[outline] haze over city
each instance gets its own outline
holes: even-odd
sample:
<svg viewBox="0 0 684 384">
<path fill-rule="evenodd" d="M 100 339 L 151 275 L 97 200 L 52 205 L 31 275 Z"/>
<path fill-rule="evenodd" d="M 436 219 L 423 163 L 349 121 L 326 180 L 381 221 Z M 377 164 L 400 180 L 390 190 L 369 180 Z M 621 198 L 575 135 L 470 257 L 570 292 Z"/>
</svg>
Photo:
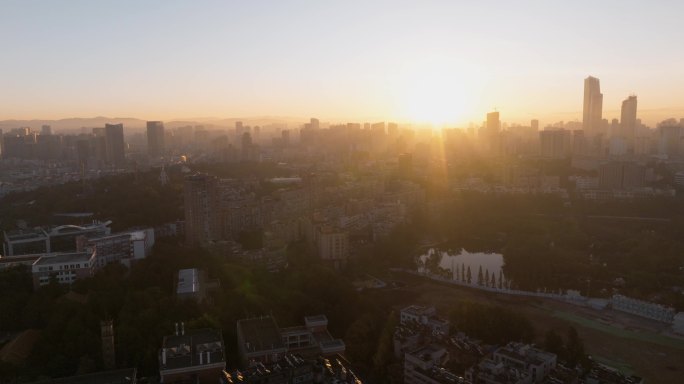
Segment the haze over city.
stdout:
<svg viewBox="0 0 684 384">
<path fill-rule="evenodd" d="M 680 384 L 684 382 L 684 54 L 683 1 L 419 1 L 0 0 L 0 384 Z"/>
<path fill-rule="evenodd" d="M 590 74 L 601 79 L 604 96 L 604 118 L 619 118 L 620 102 L 632 93 L 639 96 L 639 116 L 649 127 L 684 110 L 684 77 L 680 76 L 684 55 L 679 49 L 684 33 L 679 26 L 684 3 L 664 0 L 656 6 L 641 1 L 498 2 L 430 1 L 420 3 L 397 1 L 306 2 L 302 1 L 236 2 L 212 1 L 70 1 L 66 2 L 4 1 L 0 15 L 0 33 L 3 49 L 0 119 L 51 119 L 101 116 L 167 120 L 184 118 L 274 116 L 299 117 L 317 116 L 330 122 L 371 119 L 458 126 L 481 121 L 484 114 L 496 108 L 509 123 L 526 123 L 534 117 L 545 123 L 582 120 L 581 80 Z"/>
</svg>

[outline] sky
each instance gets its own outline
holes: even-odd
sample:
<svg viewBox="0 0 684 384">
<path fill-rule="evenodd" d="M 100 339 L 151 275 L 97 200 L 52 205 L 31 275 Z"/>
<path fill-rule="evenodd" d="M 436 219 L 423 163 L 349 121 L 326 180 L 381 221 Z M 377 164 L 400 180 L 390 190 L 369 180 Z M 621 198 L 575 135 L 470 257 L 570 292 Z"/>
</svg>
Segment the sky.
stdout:
<svg viewBox="0 0 684 384">
<path fill-rule="evenodd" d="M 681 22 L 684 9 L 683 1 L 458 1 L 326 1 L 288 1 L 66 0 L 62 1 L 0 0 L 0 119 L 50 119 L 103 116 L 164 120 L 207 117 L 223 118 L 261 116 L 316 117 L 331 121 L 393 120 L 403 122 L 429 122 L 456 126 L 483 121 L 486 111 L 499 110 L 503 121 L 521 124 L 538 117 L 544 125 L 559 121 L 581 120 L 584 77 L 599 77 L 604 98 L 604 118 L 619 117 L 620 102 L 632 93 L 638 95 L 639 115 L 649 125 L 669 117 L 684 118 L 684 29 Z"/>
</svg>

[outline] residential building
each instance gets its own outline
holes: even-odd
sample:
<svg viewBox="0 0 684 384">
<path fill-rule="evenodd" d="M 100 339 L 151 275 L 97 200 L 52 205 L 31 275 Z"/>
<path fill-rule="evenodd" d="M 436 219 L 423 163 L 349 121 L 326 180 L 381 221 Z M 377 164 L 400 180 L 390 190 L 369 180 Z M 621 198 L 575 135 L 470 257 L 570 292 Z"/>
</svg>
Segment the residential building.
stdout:
<svg viewBox="0 0 684 384">
<path fill-rule="evenodd" d="M 184 192 L 185 226 L 186 242 L 190 244 L 206 243 L 212 240 L 216 240 L 222 238 L 222 219 L 218 181 L 216 177 L 204 174 L 197 174 L 185 177 Z"/>
<path fill-rule="evenodd" d="M 321 259 L 332 264 L 336 268 L 340 268 L 345 265 L 349 255 L 349 244 L 348 233 L 335 227 L 326 225 L 319 227 L 318 232 L 316 248 Z"/>
<path fill-rule="evenodd" d="M 439 384 L 443 382 L 439 377 L 448 374 L 454 376 L 454 381 L 458 379 L 453 375 L 440 367 L 449 359 L 449 353 L 444 347 L 434 344 L 430 344 L 405 354 L 404 359 L 404 384 Z"/>
<path fill-rule="evenodd" d="M 530 376 L 533 383 L 541 383 L 544 379 L 556 366 L 557 360 L 557 356 L 552 353 L 544 351 L 528 344 L 518 343 L 510 343 L 496 350 L 493 355 L 493 361 L 498 364 L 501 363 L 505 366 L 514 368 L 521 372 L 527 372 Z"/>
<path fill-rule="evenodd" d="M 416 305 L 410 305 L 410 306 L 403 308 L 400 313 L 400 323 L 403 324 L 416 323 L 427 327 L 434 332 L 439 332 L 445 335 L 449 335 L 449 323 L 448 321 L 437 316 L 435 307 L 427 307 Z"/>
<path fill-rule="evenodd" d="M 551 130 L 539 131 L 540 145 L 540 153 L 543 158 L 554 159 L 561 159 L 569 157 L 572 153 L 573 137 L 572 131 L 560 129 L 555 129 Z"/>
</svg>

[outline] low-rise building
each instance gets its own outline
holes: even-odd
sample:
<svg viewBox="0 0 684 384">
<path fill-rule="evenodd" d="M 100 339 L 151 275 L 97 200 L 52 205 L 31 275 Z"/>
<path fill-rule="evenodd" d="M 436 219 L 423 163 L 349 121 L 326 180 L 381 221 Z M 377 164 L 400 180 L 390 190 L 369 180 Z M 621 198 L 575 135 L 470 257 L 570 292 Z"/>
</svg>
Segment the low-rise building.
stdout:
<svg viewBox="0 0 684 384">
<path fill-rule="evenodd" d="M 178 333 L 178 324 L 176 334 L 164 337 L 162 347 L 159 352 L 159 371 L 161 383 L 214 383 L 218 382 L 225 368 L 226 362 L 223 339 L 220 330 L 208 329 L 191 330 L 186 333 L 182 324 Z"/>
<path fill-rule="evenodd" d="M 35 228 L 33 229 L 28 229 L 8 231 L 4 231 L 3 254 L 9 256 L 32 254 L 51 253 L 49 237 L 46 231 L 41 228 Z"/>
<path fill-rule="evenodd" d="M 155 242 L 154 231 L 151 227 L 147 229 L 120 233 L 107 236 L 92 238 L 80 237 L 77 241 L 77 248 L 79 251 L 89 247 L 94 247 L 97 251 L 98 256 L 97 263 L 99 268 L 111 263 L 121 263 L 129 267 L 134 262 L 146 258 L 150 253 Z"/>
<path fill-rule="evenodd" d="M 667 323 L 673 323 L 675 312 L 674 308 L 664 306 L 654 303 L 636 299 L 620 295 L 614 295 L 611 299 L 611 304 L 613 309 L 649 319 Z"/>
<path fill-rule="evenodd" d="M 522 372 L 527 372 L 531 377 L 533 383 L 540 383 L 556 366 L 557 356 L 552 353 L 544 351 L 528 344 L 518 343 L 510 343 L 496 350 L 493 355 L 493 361 L 496 363 L 503 363 L 505 366 L 514 368 Z"/>
<path fill-rule="evenodd" d="M 280 360 L 286 354 L 287 350 L 282 340 L 279 327 L 275 321 L 271 316 L 263 316 L 259 317 L 239 320 L 237 323 L 237 330 L 238 348 L 243 365 L 247 366 L 252 365 L 258 362 L 266 364 Z"/>
<path fill-rule="evenodd" d="M 32 264 L 32 270 L 34 289 L 48 284 L 53 277 L 58 283 L 65 284 L 70 284 L 79 279 L 85 278 L 93 276 L 97 268 L 96 261 L 96 252 L 94 249 L 81 252 L 43 255 Z"/>
<path fill-rule="evenodd" d="M 448 373 L 453 375 L 440 367 L 449 359 L 449 354 L 444 347 L 434 344 L 430 344 L 405 354 L 404 361 L 404 384 L 441 384 L 440 376 Z"/>
<path fill-rule="evenodd" d="M 295 353 L 306 358 L 314 358 L 318 356 L 332 356 L 336 354 L 343 355 L 346 348 L 343 341 L 332 336 L 327 329 L 328 321 L 326 315 L 306 316 L 303 326 L 297 326 L 280 328 L 272 317 L 268 316 L 239 320 L 237 326 L 238 346 L 243 364 L 249 366 L 259 363 L 267 364 L 279 360 L 287 353 Z"/>
<path fill-rule="evenodd" d="M 401 310 L 400 317 L 400 323 L 405 324 L 412 322 L 426 326 L 433 331 L 445 334 L 449 334 L 449 323 L 448 321 L 437 316 L 435 307 L 427 307 L 416 305 L 411 305 Z"/>
</svg>

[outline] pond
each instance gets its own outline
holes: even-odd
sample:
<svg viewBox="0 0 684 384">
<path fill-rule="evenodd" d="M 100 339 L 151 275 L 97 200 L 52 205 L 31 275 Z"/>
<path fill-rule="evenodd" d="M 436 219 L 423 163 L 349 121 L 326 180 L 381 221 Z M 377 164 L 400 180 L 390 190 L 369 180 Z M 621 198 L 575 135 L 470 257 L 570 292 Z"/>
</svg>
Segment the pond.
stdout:
<svg viewBox="0 0 684 384">
<path fill-rule="evenodd" d="M 418 272 L 437 272 L 435 266 L 439 266 L 442 269 L 451 272 L 448 277 L 458 280 L 462 280 L 461 275 L 465 276 L 468 269 L 471 269 L 472 281 L 476 282 L 479 270 L 482 269 L 483 276 L 487 271 L 490 277 L 493 273 L 498 282 L 499 277 L 504 275 L 502 269 L 504 262 L 503 255 L 497 253 L 469 252 L 463 249 L 459 251 L 447 250 L 443 250 L 436 248 L 431 248 L 417 258 Z M 462 268 L 465 271 L 461 272 Z"/>
</svg>

